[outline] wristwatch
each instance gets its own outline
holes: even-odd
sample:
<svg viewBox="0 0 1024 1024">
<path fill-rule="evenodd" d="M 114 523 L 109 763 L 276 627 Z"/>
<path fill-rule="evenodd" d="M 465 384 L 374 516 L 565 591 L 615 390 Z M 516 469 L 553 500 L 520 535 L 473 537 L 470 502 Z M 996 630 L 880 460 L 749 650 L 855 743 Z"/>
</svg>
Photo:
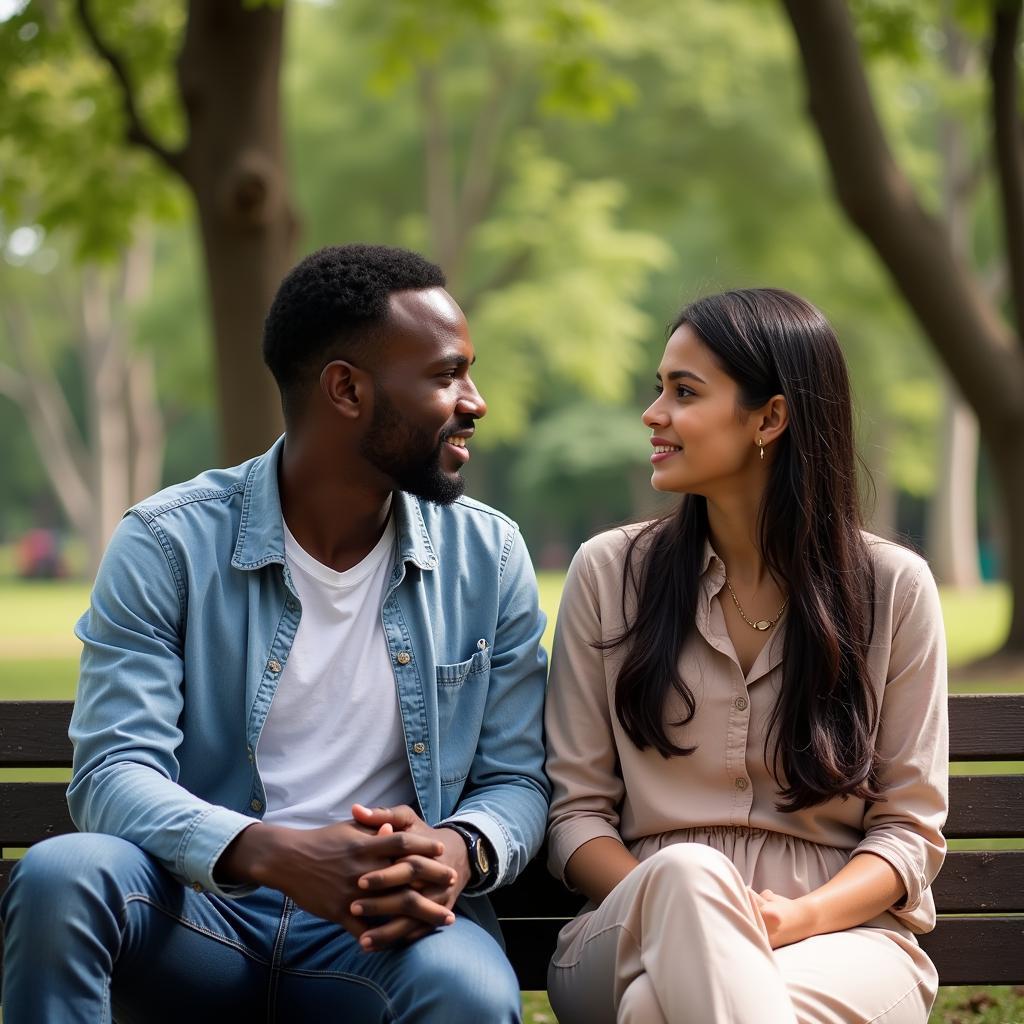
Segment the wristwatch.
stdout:
<svg viewBox="0 0 1024 1024">
<path fill-rule="evenodd" d="M 470 872 L 470 879 L 465 891 L 469 893 L 485 888 L 492 883 L 496 874 L 497 867 L 489 841 L 478 829 L 473 826 L 456 822 L 447 822 L 442 826 L 457 832 L 466 843 Z"/>
</svg>

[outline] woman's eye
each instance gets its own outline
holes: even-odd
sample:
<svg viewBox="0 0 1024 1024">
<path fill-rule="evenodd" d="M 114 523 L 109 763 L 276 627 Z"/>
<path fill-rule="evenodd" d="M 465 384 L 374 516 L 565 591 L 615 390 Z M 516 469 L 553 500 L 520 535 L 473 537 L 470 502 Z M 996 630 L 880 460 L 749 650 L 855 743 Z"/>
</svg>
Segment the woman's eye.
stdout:
<svg viewBox="0 0 1024 1024">
<path fill-rule="evenodd" d="M 654 392 L 658 395 L 662 394 L 664 389 L 662 385 L 658 384 L 654 384 Z"/>
<path fill-rule="evenodd" d="M 683 398 L 691 396 L 695 394 L 692 390 L 685 386 L 679 385 L 677 388 L 677 397 Z"/>
</svg>

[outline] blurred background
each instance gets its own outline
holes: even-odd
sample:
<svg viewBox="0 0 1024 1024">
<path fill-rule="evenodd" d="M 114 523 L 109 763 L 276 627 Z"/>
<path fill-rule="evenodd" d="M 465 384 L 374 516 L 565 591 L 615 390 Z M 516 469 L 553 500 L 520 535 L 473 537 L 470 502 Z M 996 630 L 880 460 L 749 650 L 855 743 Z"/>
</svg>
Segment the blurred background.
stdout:
<svg viewBox="0 0 1024 1024">
<path fill-rule="evenodd" d="M 566 562 L 583 539 L 607 525 L 657 510 L 641 413 L 649 400 L 668 321 L 686 300 L 728 287 L 770 285 L 792 289 L 821 306 L 840 334 L 854 379 L 870 528 L 925 551 L 940 582 L 959 688 L 1024 689 L 1024 317 L 1024 170 L 1017 82 L 1020 3 L 986 0 L 394 0 L 0 0 L 0 665 L 0 696 L 71 697 L 77 649 L 70 631 L 107 538 L 126 507 L 163 485 L 264 451 L 281 429 L 276 391 L 259 358 L 261 322 L 281 276 L 302 255 L 324 244 L 362 241 L 411 246 L 441 263 L 467 315 L 479 360 L 474 376 L 489 404 L 467 471 L 469 493 L 518 519 L 541 574 L 543 600 L 553 618 Z M 989 1007 L 963 1004 L 935 1019 L 985 1021 Z"/>
</svg>

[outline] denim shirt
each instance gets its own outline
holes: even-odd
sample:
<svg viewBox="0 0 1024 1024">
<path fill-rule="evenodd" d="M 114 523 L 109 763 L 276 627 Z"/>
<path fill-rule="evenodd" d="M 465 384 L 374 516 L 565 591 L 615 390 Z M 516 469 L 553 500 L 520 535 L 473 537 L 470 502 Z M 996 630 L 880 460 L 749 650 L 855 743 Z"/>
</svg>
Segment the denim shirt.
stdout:
<svg viewBox="0 0 1024 1024">
<path fill-rule="evenodd" d="M 235 468 L 213 471 L 163 491 L 126 512 L 102 560 L 88 609 L 75 627 L 83 648 L 77 697 L 70 730 L 75 755 L 68 799 L 73 821 L 82 830 L 113 834 L 135 843 L 187 884 L 225 896 L 242 895 L 253 887 L 218 885 L 212 874 L 216 861 L 235 836 L 263 814 L 266 797 L 253 755 L 302 613 L 285 560 L 278 473 L 283 437 L 265 454 Z M 488 838 L 497 856 L 496 887 L 511 881 L 537 852 L 543 837 L 550 790 L 543 768 L 542 710 L 547 659 L 539 643 L 544 625 L 529 557 L 516 525 L 500 513 L 465 497 L 444 508 L 396 491 L 392 507 L 398 535 L 397 554 L 381 613 L 399 701 L 407 755 L 421 815 L 432 826 L 453 819 L 474 825 Z"/>
</svg>

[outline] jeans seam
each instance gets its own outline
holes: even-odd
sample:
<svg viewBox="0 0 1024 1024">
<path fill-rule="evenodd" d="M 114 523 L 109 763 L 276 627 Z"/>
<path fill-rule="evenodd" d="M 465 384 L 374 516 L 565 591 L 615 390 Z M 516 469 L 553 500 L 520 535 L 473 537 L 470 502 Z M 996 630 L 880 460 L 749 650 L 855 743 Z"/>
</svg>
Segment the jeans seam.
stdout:
<svg viewBox="0 0 1024 1024">
<path fill-rule="evenodd" d="M 276 1001 L 278 989 L 278 978 L 281 971 L 281 961 L 290 920 L 294 907 L 293 901 L 286 897 L 283 903 L 277 933 L 271 955 L 271 960 L 268 983 L 267 1002 L 267 1024 L 273 1024 L 276 1016 Z"/>
<path fill-rule="evenodd" d="M 279 973 L 299 977 L 322 978 L 330 978 L 342 980 L 364 986 L 374 991 L 381 999 L 385 1005 L 390 1020 L 397 1020 L 396 1015 L 387 992 L 373 980 L 362 976 L 343 971 L 331 970 L 318 970 L 298 968 L 282 968 Z"/>
<path fill-rule="evenodd" d="M 197 923 L 181 916 L 158 903 L 148 896 L 140 893 L 128 893 L 124 898 L 125 911 L 129 902 L 142 902 L 168 917 L 176 921 L 181 925 L 223 944 L 232 947 L 255 962 L 265 966 L 269 965 L 267 961 L 244 945 Z"/>
</svg>

